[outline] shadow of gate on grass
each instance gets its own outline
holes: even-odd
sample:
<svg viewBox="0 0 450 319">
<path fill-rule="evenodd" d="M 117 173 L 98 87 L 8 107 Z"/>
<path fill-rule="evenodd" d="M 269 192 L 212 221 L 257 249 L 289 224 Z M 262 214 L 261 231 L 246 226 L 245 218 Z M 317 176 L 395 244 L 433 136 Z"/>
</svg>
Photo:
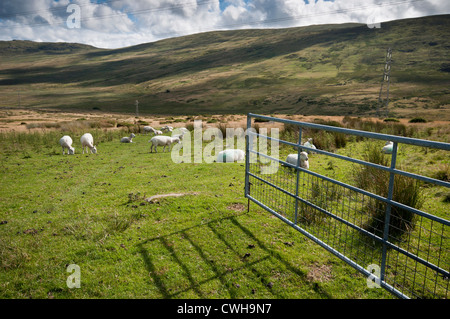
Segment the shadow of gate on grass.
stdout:
<svg viewBox="0 0 450 319">
<path fill-rule="evenodd" d="M 240 298 L 244 296 L 252 296 L 256 291 L 247 285 L 253 282 L 259 293 L 268 294 L 274 298 L 284 298 L 275 293 L 270 285 L 266 275 L 257 269 L 258 265 L 282 263 L 286 270 L 298 278 L 300 282 L 325 298 L 331 297 L 318 286 L 308 280 L 305 273 L 297 268 L 284 258 L 276 251 L 269 248 L 253 233 L 239 222 L 238 215 L 213 220 L 167 234 L 145 240 L 137 246 L 154 284 L 164 299 L 179 298 Z M 247 282 L 241 286 L 239 283 L 241 279 Z M 207 238 L 201 239 L 200 233 Z M 255 277 L 249 279 L 246 274 Z M 246 253 L 251 250 L 252 256 Z M 249 242 L 253 247 L 249 250 Z M 228 234 L 235 232 L 233 237 Z M 242 274 L 246 278 L 241 278 Z"/>
</svg>

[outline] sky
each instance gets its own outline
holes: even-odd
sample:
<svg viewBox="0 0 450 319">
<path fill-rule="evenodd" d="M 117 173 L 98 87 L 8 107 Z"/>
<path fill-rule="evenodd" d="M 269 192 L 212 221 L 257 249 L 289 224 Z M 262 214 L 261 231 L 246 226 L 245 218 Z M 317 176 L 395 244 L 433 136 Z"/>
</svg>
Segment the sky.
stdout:
<svg viewBox="0 0 450 319">
<path fill-rule="evenodd" d="M 87 44 L 101 48 L 118 48 L 156 41 L 162 39 L 210 31 L 258 28 L 281 28 L 333 23 L 345 23 L 352 22 L 365 24 L 371 28 L 382 28 L 382 22 L 400 19 L 420 17 L 441 14 L 450 14 L 450 0 L 444 0 L 0 0 L 0 40 L 28 40 L 42 42 L 66 42 Z"/>
</svg>

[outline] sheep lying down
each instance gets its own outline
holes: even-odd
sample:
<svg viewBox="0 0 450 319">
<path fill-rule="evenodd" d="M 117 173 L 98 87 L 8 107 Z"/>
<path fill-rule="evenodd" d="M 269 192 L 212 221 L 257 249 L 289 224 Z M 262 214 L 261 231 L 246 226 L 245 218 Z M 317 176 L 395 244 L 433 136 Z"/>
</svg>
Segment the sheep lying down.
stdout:
<svg viewBox="0 0 450 319">
<path fill-rule="evenodd" d="M 218 153 L 216 161 L 220 163 L 241 161 L 245 159 L 245 152 L 239 149 L 227 149 L 229 150 L 225 150 Z"/>
<path fill-rule="evenodd" d="M 382 152 L 386 154 L 392 154 L 393 150 L 393 142 L 389 141 L 388 140 L 383 148 L 382 147 Z"/>
<path fill-rule="evenodd" d="M 155 136 L 148 142 L 152 143 L 151 148 L 151 152 L 153 152 L 153 148 L 157 153 L 157 146 L 163 146 L 163 153 L 165 150 L 166 146 L 168 146 L 168 150 L 170 151 L 170 148 L 171 144 L 176 143 L 180 143 L 180 139 L 177 137 L 173 137 L 167 136 L 161 135 L 163 136 Z"/>
<path fill-rule="evenodd" d="M 123 143 L 132 143 L 132 140 L 135 136 L 135 134 L 131 133 L 129 137 L 125 137 L 121 138 L 120 142 Z"/>
<path fill-rule="evenodd" d="M 300 152 L 300 167 L 307 169 L 309 169 L 309 163 L 308 154 L 305 152 Z M 289 154 L 286 159 L 287 164 L 288 163 L 296 166 L 297 164 L 298 158 L 298 154 Z"/>
</svg>

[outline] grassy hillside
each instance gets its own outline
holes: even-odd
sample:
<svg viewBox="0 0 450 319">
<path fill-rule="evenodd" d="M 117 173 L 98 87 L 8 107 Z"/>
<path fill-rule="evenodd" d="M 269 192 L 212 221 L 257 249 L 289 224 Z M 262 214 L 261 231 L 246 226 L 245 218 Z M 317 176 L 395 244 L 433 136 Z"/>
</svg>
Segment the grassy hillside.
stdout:
<svg viewBox="0 0 450 319">
<path fill-rule="evenodd" d="M 379 29 L 370 29 L 365 25 L 356 24 L 328 25 L 283 29 L 224 31 L 198 34 L 113 50 L 100 49 L 77 44 L 57 43 L 36 43 L 25 41 L 0 42 L 0 88 L 3 97 L 0 102 L 0 107 L 7 108 L 25 107 L 31 109 L 124 112 L 133 113 L 135 100 L 139 100 L 140 114 L 208 114 L 256 112 L 261 113 L 287 113 L 325 115 L 371 115 L 375 114 L 387 47 L 393 47 L 393 60 L 390 91 L 391 116 L 404 117 L 421 116 L 430 119 L 449 119 L 450 75 L 449 59 L 450 37 L 450 15 L 445 15 L 383 23 Z"/>
</svg>

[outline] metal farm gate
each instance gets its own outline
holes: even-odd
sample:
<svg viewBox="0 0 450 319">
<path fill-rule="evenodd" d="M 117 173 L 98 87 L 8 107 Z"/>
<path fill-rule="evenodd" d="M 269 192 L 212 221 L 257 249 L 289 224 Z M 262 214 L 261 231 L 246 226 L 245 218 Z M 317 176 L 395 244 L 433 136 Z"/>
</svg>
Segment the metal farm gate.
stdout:
<svg viewBox="0 0 450 319">
<path fill-rule="evenodd" d="M 449 182 L 404 171 L 397 167 L 399 144 L 403 148 L 418 148 L 422 153 L 426 150 L 444 152 L 444 159 L 449 157 L 450 144 L 318 124 L 294 121 L 249 113 L 247 120 L 245 187 L 245 197 L 268 211 L 356 269 L 368 278 L 366 283 L 381 286 L 400 298 L 448 298 L 450 259 L 449 224 L 450 203 L 441 203 L 446 209 L 434 215 L 407 205 L 395 197 L 397 189 L 411 187 L 411 183 L 402 185 L 401 180 L 405 178 L 425 185 L 435 184 L 444 193 L 448 193 L 450 186 Z M 302 136 L 302 131 L 311 134 L 340 134 L 358 140 L 375 143 L 382 141 L 393 141 L 392 154 L 387 155 L 391 165 L 381 165 L 354 156 L 341 155 L 336 152 L 309 148 L 301 144 L 302 138 L 311 136 Z M 349 169 L 370 168 L 374 178 L 385 176 L 386 186 L 384 194 L 378 194 L 354 185 L 339 171 L 332 170 L 335 160 L 342 162 Z M 295 133 L 290 141 L 257 132 L 252 126 L 252 119 L 290 127 Z M 302 151 L 314 152 L 309 155 L 310 169 L 301 168 L 299 161 L 295 165 L 285 162 L 287 152 L 298 154 Z M 256 148 L 256 141 L 261 139 L 278 143 L 280 152 L 279 158 L 271 156 L 267 150 L 261 151 Z M 319 158 L 332 159 L 329 170 L 334 174 L 316 173 Z M 262 169 L 276 163 L 278 168 L 271 173 Z"/>
</svg>

